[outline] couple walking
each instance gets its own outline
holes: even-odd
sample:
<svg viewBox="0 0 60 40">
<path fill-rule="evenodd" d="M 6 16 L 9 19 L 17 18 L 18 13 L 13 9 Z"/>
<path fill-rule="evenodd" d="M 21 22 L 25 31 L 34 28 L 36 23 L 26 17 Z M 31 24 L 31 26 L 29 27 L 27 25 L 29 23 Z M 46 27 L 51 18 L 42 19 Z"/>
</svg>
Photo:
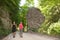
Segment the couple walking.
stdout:
<svg viewBox="0 0 60 40">
<path fill-rule="evenodd" d="M 16 30 L 17 24 L 16 26 L 15 20 L 12 25 L 12 28 L 13 38 L 15 38 L 16 31 L 17 29 Z M 21 21 L 19 25 L 20 33 L 20 37 L 23 37 L 23 25 Z"/>
</svg>

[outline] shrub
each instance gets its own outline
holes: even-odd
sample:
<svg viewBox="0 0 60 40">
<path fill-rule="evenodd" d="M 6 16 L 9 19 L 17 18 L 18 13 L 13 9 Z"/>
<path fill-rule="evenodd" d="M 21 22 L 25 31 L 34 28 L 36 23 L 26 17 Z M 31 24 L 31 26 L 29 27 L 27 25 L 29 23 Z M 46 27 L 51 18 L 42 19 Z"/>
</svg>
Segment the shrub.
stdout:
<svg viewBox="0 0 60 40">
<path fill-rule="evenodd" d="M 4 29 L 4 28 L 0 26 L 0 36 L 7 36 L 10 32 L 11 34 L 11 29 Z"/>
<path fill-rule="evenodd" d="M 48 29 L 48 31 L 47 29 L 48 34 L 54 33 L 52 34 L 60 34 L 60 22 L 55 22 L 57 23 L 52 23 Z"/>
</svg>

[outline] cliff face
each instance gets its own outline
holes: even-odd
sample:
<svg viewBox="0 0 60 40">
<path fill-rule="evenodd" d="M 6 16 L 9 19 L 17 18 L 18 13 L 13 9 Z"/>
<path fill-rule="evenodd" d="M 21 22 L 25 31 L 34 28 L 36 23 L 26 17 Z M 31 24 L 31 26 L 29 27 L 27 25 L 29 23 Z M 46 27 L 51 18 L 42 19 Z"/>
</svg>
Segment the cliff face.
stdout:
<svg viewBox="0 0 60 40">
<path fill-rule="evenodd" d="M 9 17 L 10 17 L 9 14 L 9 13 L 5 7 L 0 6 L 0 26 L 4 26 L 2 27 L 6 29 L 11 28 L 11 21 Z"/>
</svg>

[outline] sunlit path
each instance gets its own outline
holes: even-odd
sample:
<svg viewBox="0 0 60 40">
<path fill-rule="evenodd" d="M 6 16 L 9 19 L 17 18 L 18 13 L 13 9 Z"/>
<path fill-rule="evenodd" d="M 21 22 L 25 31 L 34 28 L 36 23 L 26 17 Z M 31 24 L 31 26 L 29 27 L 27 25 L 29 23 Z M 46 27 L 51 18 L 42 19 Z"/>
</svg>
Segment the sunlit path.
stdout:
<svg viewBox="0 0 60 40">
<path fill-rule="evenodd" d="M 47 36 L 34 34 L 28 33 L 23 33 L 23 37 L 22 39 L 19 35 L 19 32 L 16 32 L 16 36 L 17 37 L 13 38 L 12 34 L 9 35 L 2 40 L 60 40 L 57 38 Z"/>
</svg>

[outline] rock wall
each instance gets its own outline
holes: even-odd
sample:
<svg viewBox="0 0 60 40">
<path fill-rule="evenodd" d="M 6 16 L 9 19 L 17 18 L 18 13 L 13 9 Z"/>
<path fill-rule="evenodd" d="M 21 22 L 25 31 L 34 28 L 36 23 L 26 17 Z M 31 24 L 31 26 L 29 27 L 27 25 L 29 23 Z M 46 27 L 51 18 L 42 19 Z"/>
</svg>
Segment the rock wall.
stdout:
<svg viewBox="0 0 60 40">
<path fill-rule="evenodd" d="M 41 26 L 40 25 L 44 22 L 45 18 L 43 14 L 41 13 L 40 9 L 34 7 L 30 7 L 32 8 L 29 8 L 27 15 L 26 19 L 27 18 L 28 25 L 33 28 L 37 28 Z"/>
<path fill-rule="evenodd" d="M 0 7 L 0 19 L 2 23 L 0 23 L 0 24 L 2 24 L 2 25 L 5 29 L 11 28 L 11 21 L 9 17 L 11 17 L 9 16 L 9 13 L 5 7 Z M 1 25 L 0 25 L 1 26 Z"/>
</svg>

